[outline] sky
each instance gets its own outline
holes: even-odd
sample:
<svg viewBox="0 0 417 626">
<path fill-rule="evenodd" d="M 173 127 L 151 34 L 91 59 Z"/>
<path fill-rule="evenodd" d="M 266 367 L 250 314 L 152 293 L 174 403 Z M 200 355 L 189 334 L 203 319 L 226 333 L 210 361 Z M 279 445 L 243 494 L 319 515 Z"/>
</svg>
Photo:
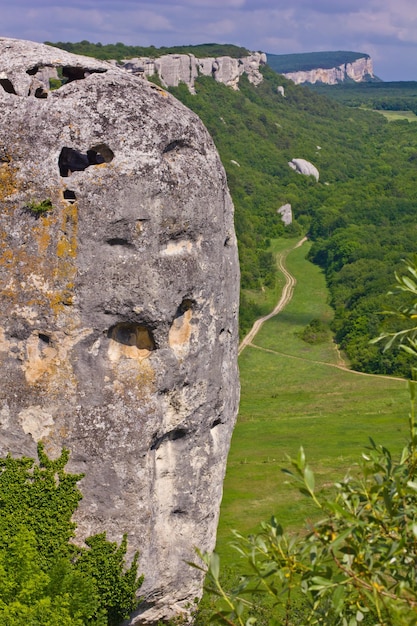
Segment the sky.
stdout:
<svg viewBox="0 0 417 626">
<path fill-rule="evenodd" d="M 0 36 L 39 41 L 88 41 L 106 43 L 122 42 L 129 45 L 150 46 L 166 46 L 208 43 L 230 43 L 266 53 L 279 54 L 336 50 L 346 50 L 369 54 L 373 61 L 374 73 L 383 80 L 417 80 L 417 0 L 0 0 L 1 15 Z"/>
</svg>

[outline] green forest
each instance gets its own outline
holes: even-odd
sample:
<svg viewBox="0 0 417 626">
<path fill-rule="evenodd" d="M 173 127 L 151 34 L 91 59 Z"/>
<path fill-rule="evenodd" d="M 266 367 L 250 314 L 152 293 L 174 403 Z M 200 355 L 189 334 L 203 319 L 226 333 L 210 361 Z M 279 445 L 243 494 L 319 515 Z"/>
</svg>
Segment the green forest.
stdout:
<svg viewBox="0 0 417 626">
<path fill-rule="evenodd" d="M 409 371 L 409 358 L 397 351 L 387 354 L 378 346 L 368 344 L 369 340 L 378 334 L 382 322 L 378 312 L 387 308 L 386 296 L 393 273 L 401 268 L 402 259 L 415 252 L 415 222 L 417 162 L 417 126 L 405 121 L 388 123 L 380 114 L 344 106 L 305 87 L 292 85 L 267 67 L 264 71 L 265 80 L 257 88 L 242 79 L 239 92 L 234 92 L 206 78 L 197 80 L 197 96 L 191 96 L 184 85 L 171 91 L 197 112 L 210 130 L 222 157 L 236 209 L 236 226 L 239 243 L 242 274 L 241 329 L 244 333 L 258 311 L 248 301 L 249 290 L 266 288 L 274 282 L 274 263 L 268 252 L 270 239 L 286 233 L 293 235 L 307 233 L 312 240 L 311 259 L 323 268 L 329 285 L 335 316 L 333 327 L 337 342 L 347 354 L 354 369 L 377 373 L 404 374 Z M 293 158 L 303 158 L 312 162 L 320 172 L 319 182 L 294 172 L 287 164 Z M 284 203 L 291 203 L 295 218 L 293 224 L 285 229 L 276 211 Z M 277 86 L 284 86 L 284 97 L 278 93 Z"/>
<path fill-rule="evenodd" d="M 278 55 L 272 54 L 267 54 L 268 65 L 275 71 L 279 73 L 302 71 L 308 71 L 317 68 L 330 69 L 348 63 L 352 63 L 360 58 L 370 58 L 367 54 L 349 51 L 323 51 L 319 52 L 303 53 Z"/>
<path fill-rule="evenodd" d="M 92 43 L 86 40 L 74 43 L 68 42 L 58 42 L 52 43 L 47 41 L 46 44 L 54 46 L 75 54 L 80 54 L 93 57 L 104 60 L 119 60 L 137 57 L 146 57 L 157 58 L 166 54 L 192 54 L 198 58 L 210 57 L 227 56 L 237 58 L 251 54 L 246 48 L 237 46 L 230 44 L 219 44 L 211 43 L 196 45 L 190 45 L 171 47 L 161 47 L 157 48 L 153 46 L 146 47 L 142 46 L 131 46 L 118 42 L 115 44 L 110 44 Z"/>
<path fill-rule="evenodd" d="M 402 81 L 400 82 L 374 82 L 354 83 L 352 82 L 329 86 L 321 84 L 309 85 L 309 88 L 319 93 L 335 100 L 342 104 L 352 107 L 363 107 L 368 109 L 398 111 L 412 111 L 417 114 L 417 81 Z"/>
<path fill-rule="evenodd" d="M 262 70 L 264 81 L 255 88 L 243 75 L 237 92 L 207 77 L 199 77 L 196 82 L 196 95 L 191 95 L 184 83 L 170 91 L 200 116 L 214 139 L 226 171 L 235 207 L 235 219 L 241 267 L 241 294 L 240 333 L 245 334 L 261 311 L 255 294 L 273 289 L 275 284 L 275 261 L 270 248 L 271 240 L 281 236 L 307 235 L 314 242 L 309 256 L 324 271 L 331 294 L 331 304 L 335 311 L 333 329 L 337 343 L 346 353 L 353 368 L 360 371 L 401 375 L 409 373 L 409 357 L 397 350 L 385 354 L 381 346 L 368 343 L 389 323 L 379 312 L 387 308 L 387 292 L 390 288 L 393 274 L 402 269 L 403 260 L 415 252 L 417 188 L 417 125 L 404 120 L 389 122 L 380 114 L 364 108 L 362 101 L 350 107 L 308 87 L 295 85 L 266 65 Z M 372 84 L 372 98 L 403 97 L 414 98 L 415 90 L 406 83 L 402 92 L 381 82 L 381 92 Z M 287 163 L 294 158 L 303 158 L 315 165 L 320 173 L 319 181 L 293 171 Z M 294 218 L 292 224 L 285 227 L 277 211 L 283 204 L 291 203 Z M 85 52 L 79 44 L 73 44 L 73 52 Z M 329 88 L 341 94 L 343 87 Z"/>
</svg>

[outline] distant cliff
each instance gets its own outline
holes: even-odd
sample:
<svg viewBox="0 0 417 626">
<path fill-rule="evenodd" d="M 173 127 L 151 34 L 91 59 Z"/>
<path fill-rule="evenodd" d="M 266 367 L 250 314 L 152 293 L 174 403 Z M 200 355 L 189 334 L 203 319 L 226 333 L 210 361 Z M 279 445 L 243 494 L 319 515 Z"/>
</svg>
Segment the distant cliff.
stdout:
<svg viewBox="0 0 417 626">
<path fill-rule="evenodd" d="M 272 68 L 297 84 L 308 83 L 321 83 L 331 85 L 338 84 L 345 81 L 366 82 L 378 80 L 374 75 L 372 60 L 368 54 L 340 51 L 338 52 L 326 52 L 285 55 L 267 55 L 267 62 Z"/>
<path fill-rule="evenodd" d="M 121 60 L 118 66 L 134 74 L 141 74 L 147 76 L 158 76 L 163 86 L 168 87 L 177 87 L 181 82 L 186 84 L 192 93 L 194 93 L 194 84 L 197 77 L 201 75 L 206 76 L 212 76 L 215 80 L 238 90 L 239 81 L 242 74 L 246 74 L 250 82 L 256 85 L 262 81 L 261 66 L 266 64 L 266 54 L 253 51 L 249 56 L 238 58 L 233 58 L 229 56 L 198 58 L 192 54 L 168 54 L 156 58 L 144 57 Z"/>
<path fill-rule="evenodd" d="M 318 68 L 307 71 L 303 71 L 284 73 L 285 77 L 291 80 L 296 84 L 307 83 L 320 83 L 332 85 L 340 83 L 350 79 L 357 83 L 362 82 L 366 82 L 375 78 L 373 72 L 372 61 L 369 57 L 359 59 L 351 63 L 343 64 L 337 67 L 328 69 Z"/>
</svg>

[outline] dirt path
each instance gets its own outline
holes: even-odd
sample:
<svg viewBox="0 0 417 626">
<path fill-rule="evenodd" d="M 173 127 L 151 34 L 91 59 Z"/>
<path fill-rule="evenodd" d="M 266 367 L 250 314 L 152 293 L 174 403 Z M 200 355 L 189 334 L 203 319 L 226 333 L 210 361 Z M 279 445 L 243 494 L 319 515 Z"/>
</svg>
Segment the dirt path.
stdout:
<svg viewBox="0 0 417 626">
<path fill-rule="evenodd" d="M 279 300 L 273 311 L 255 321 L 251 329 L 239 345 L 238 355 L 249 345 L 253 348 L 281 356 L 306 361 L 317 364 L 325 365 L 349 372 L 356 375 L 367 376 L 404 381 L 406 379 L 397 377 L 385 375 L 360 372 L 348 368 L 344 361 L 336 344 L 335 347 L 338 357 L 338 363 L 336 364 L 326 362 L 311 360 L 258 346 L 253 343 L 254 338 L 259 331 L 265 321 L 270 319 L 282 311 L 292 298 L 296 280 L 285 267 L 284 262 L 289 252 L 301 246 L 308 238 L 304 237 L 293 247 L 279 254 L 277 258 L 277 265 L 280 271 L 284 274 L 286 281 Z"/>
<path fill-rule="evenodd" d="M 293 247 L 279 254 L 277 258 L 277 264 L 279 269 L 284 275 L 286 280 L 280 299 L 272 312 L 262 317 L 255 321 L 250 331 L 243 339 L 239 346 L 238 355 L 240 355 L 246 346 L 250 345 L 264 323 L 266 321 L 278 314 L 288 303 L 291 300 L 296 282 L 295 277 L 291 275 L 284 265 L 285 259 L 289 252 L 301 246 L 308 239 L 304 237 Z"/>
</svg>

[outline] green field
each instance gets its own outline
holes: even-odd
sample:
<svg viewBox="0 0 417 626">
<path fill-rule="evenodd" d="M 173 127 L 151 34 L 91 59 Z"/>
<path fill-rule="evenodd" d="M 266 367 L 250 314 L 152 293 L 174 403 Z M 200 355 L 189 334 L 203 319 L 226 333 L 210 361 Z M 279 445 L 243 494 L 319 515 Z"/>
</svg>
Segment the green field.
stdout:
<svg viewBox="0 0 417 626">
<path fill-rule="evenodd" d="M 335 367 L 342 361 L 329 335 L 328 341 L 314 346 L 306 343 L 296 335 L 315 317 L 329 324 L 333 312 L 328 304 L 324 277 L 320 269 L 305 259 L 310 243 L 306 244 L 287 255 L 286 267 L 297 279 L 293 299 L 279 315 L 265 323 L 254 341 L 257 347 L 247 347 L 240 356 L 241 406 L 229 456 L 219 528 L 217 549 L 224 564 L 231 567 L 238 558 L 230 547 L 232 528 L 247 533 L 253 531 L 260 521 L 268 519 L 274 513 L 286 528 L 302 528 L 305 520 L 314 513 L 308 500 L 299 494 L 280 469 L 289 466 L 287 455 L 294 457 L 302 444 L 320 485 L 329 486 L 359 460 L 370 436 L 378 443 L 389 445 L 392 451 L 400 451 L 407 436 L 408 399 L 406 381 L 361 374 Z M 276 250 L 294 245 L 294 241 L 282 240 L 275 243 Z"/>
<path fill-rule="evenodd" d="M 417 115 L 412 111 L 377 110 L 375 111 L 385 116 L 388 121 L 407 120 L 410 122 L 417 122 Z"/>
</svg>

